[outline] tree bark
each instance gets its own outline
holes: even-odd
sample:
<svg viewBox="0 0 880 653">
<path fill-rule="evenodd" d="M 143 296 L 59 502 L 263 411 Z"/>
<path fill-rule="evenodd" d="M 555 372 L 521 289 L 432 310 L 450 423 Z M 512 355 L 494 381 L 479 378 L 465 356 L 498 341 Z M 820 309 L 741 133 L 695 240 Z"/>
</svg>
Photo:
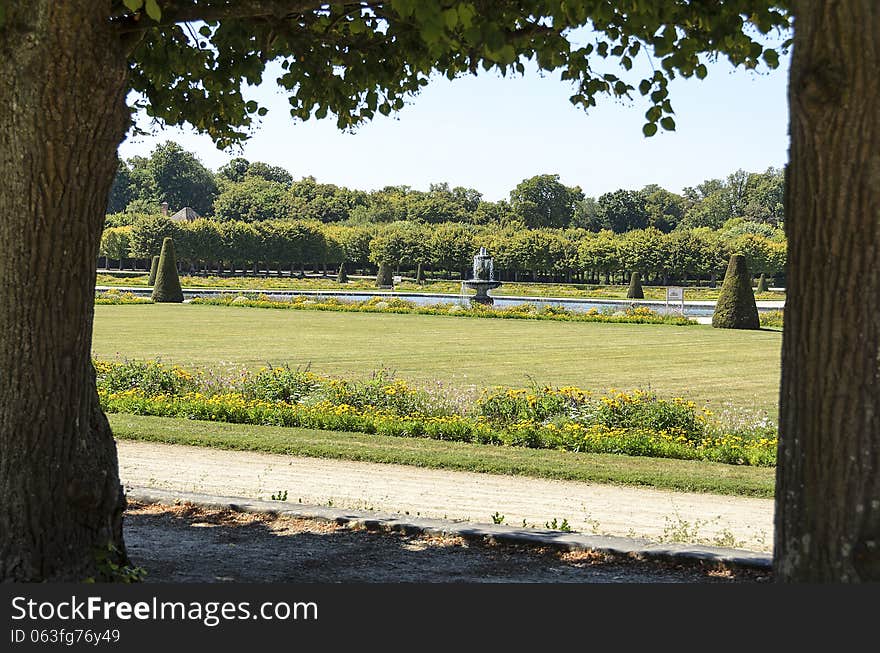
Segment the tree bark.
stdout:
<svg viewBox="0 0 880 653">
<path fill-rule="evenodd" d="M 89 0 L 37 0 L 6 5 L 6 21 L 0 35 L 0 204 L 5 209 L 0 225 L 0 276 L 5 284 L 0 295 L 0 529 L 0 581 L 82 580 L 90 576 L 100 577 L 96 553 L 110 550 L 109 561 L 126 563 L 122 532 L 123 491 L 119 482 L 115 444 L 107 421 L 99 406 L 91 355 L 96 260 L 109 191 L 115 172 L 116 152 L 130 121 L 125 102 L 127 68 L 125 53 L 107 21 L 107 5 Z"/>
<path fill-rule="evenodd" d="M 796 23 L 789 89 L 791 149 L 786 188 L 786 228 L 788 239 L 788 288 L 783 337 L 779 458 L 777 467 L 775 565 L 777 578 L 784 581 L 880 581 L 880 303 L 880 135 L 880 5 L 874 0 L 793 2 Z"/>
</svg>

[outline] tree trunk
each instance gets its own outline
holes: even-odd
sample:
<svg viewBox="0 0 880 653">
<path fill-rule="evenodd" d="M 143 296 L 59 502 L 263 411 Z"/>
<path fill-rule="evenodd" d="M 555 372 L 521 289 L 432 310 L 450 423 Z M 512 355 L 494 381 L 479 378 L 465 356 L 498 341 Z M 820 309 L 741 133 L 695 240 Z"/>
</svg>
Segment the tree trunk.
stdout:
<svg viewBox="0 0 880 653">
<path fill-rule="evenodd" d="M 100 409 L 91 358 L 96 261 L 108 195 L 116 169 L 116 152 L 130 121 L 125 102 L 127 69 L 125 52 L 107 20 L 107 4 L 87 0 L 37 0 L 27 3 L 6 3 L 6 24 L 0 32 L 0 201 L 0 277 L 5 285 L 0 293 L 0 375 L 0 581 L 80 581 L 99 572 L 96 552 L 110 550 L 110 562 L 126 563 L 122 532 L 123 491 L 119 481 L 115 445 L 107 420 Z"/>
<path fill-rule="evenodd" d="M 789 88 L 791 149 L 786 190 L 786 230 L 788 238 L 788 291 L 783 336 L 779 458 L 777 467 L 775 561 L 777 578 L 784 581 L 880 581 L 880 389 L 880 279 L 880 141 L 880 5 L 874 0 L 851 0 L 847 2 L 794 2 L 796 29 Z"/>
</svg>

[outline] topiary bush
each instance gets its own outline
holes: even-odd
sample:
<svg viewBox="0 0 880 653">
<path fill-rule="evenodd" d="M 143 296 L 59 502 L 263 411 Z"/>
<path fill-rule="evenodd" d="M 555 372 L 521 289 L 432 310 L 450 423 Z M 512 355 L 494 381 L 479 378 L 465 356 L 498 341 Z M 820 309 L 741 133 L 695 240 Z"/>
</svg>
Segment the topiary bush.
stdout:
<svg viewBox="0 0 880 653">
<path fill-rule="evenodd" d="M 376 284 L 378 287 L 383 288 L 393 287 L 393 271 L 391 265 L 384 263 L 380 263 L 378 269 Z"/>
<path fill-rule="evenodd" d="M 716 328 L 741 329 L 761 329 L 754 295 L 751 284 L 751 277 L 749 273 L 745 257 L 741 254 L 732 254 L 712 319 L 712 326 Z"/>
<path fill-rule="evenodd" d="M 154 286 L 157 272 L 159 259 L 160 257 L 157 255 L 152 257 L 151 264 L 148 281 L 148 286 Z"/>
<path fill-rule="evenodd" d="M 628 299 L 644 299 L 644 294 L 640 279 L 640 272 L 632 272 L 630 284 L 627 296 Z"/>
<path fill-rule="evenodd" d="M 755 294 L 765 293 L 768 291 L 768 287 L 765 275 L 764 273 L 761 273 L 755 290 Z"/>
<path fill-rule="evenodd" d="M 338 270 L 337 279 L 337 283 L 348 283 L 348 277 L 346 269 L 345 262 L 341 262 Z"/>
<path fill-rule="evenodd" d="M 154 302 L 175 303 L 181 303 L 184 299 L 179 278 L 173 242 L 170 237 L 166 237 L 163 242 L 158 264 L 155 282 L 151 298 Z"/>
</svg>

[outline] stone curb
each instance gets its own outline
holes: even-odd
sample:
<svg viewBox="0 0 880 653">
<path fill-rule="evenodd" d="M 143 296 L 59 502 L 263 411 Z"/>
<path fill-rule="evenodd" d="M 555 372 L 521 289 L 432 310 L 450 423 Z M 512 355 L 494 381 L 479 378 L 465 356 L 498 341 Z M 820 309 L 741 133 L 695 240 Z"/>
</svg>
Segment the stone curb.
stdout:
<svg viewBox="0 0 880 653">
<path fill-rule="evenodd" d="M 348 510 L 286 502 L 208 495 L 140 487 L 128 487 L 125 493 L 129 499 L 144 503 L 171 504 L 185 502 L 205 507 L 251 513 L 267 513 L 293 518 L 334 522 L 343 527 L 404 533 L 410 535 L 425 534 L 463 537 L 465 540 L 548 547 L 570 551 L 591 551 L 630 558 L 695 563 L 711 563 L 731 567 L 766 571 L 772 569 L 772 558 L 769 554 L 737 549 L 685 544 L 658 544 L 648 540 L 558 531 L 519 528 L 511 526 L 414 517 L 381 512 Z"/>
</svg>

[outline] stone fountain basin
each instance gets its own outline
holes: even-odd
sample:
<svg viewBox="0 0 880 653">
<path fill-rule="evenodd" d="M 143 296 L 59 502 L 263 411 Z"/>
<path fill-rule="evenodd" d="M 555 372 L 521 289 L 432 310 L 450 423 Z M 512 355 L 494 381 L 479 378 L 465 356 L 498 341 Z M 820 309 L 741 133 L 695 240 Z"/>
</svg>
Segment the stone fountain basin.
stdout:
<svg viewBox="0 0 880 653">
<path fill-rule="evenodd" d="M 500 287 L 503 283 L 498 281 L 478 280 L 466 280 L 461 283 L 465 286 L 476 289 L 483 289 L 488 290 Z"/>
</svg>

